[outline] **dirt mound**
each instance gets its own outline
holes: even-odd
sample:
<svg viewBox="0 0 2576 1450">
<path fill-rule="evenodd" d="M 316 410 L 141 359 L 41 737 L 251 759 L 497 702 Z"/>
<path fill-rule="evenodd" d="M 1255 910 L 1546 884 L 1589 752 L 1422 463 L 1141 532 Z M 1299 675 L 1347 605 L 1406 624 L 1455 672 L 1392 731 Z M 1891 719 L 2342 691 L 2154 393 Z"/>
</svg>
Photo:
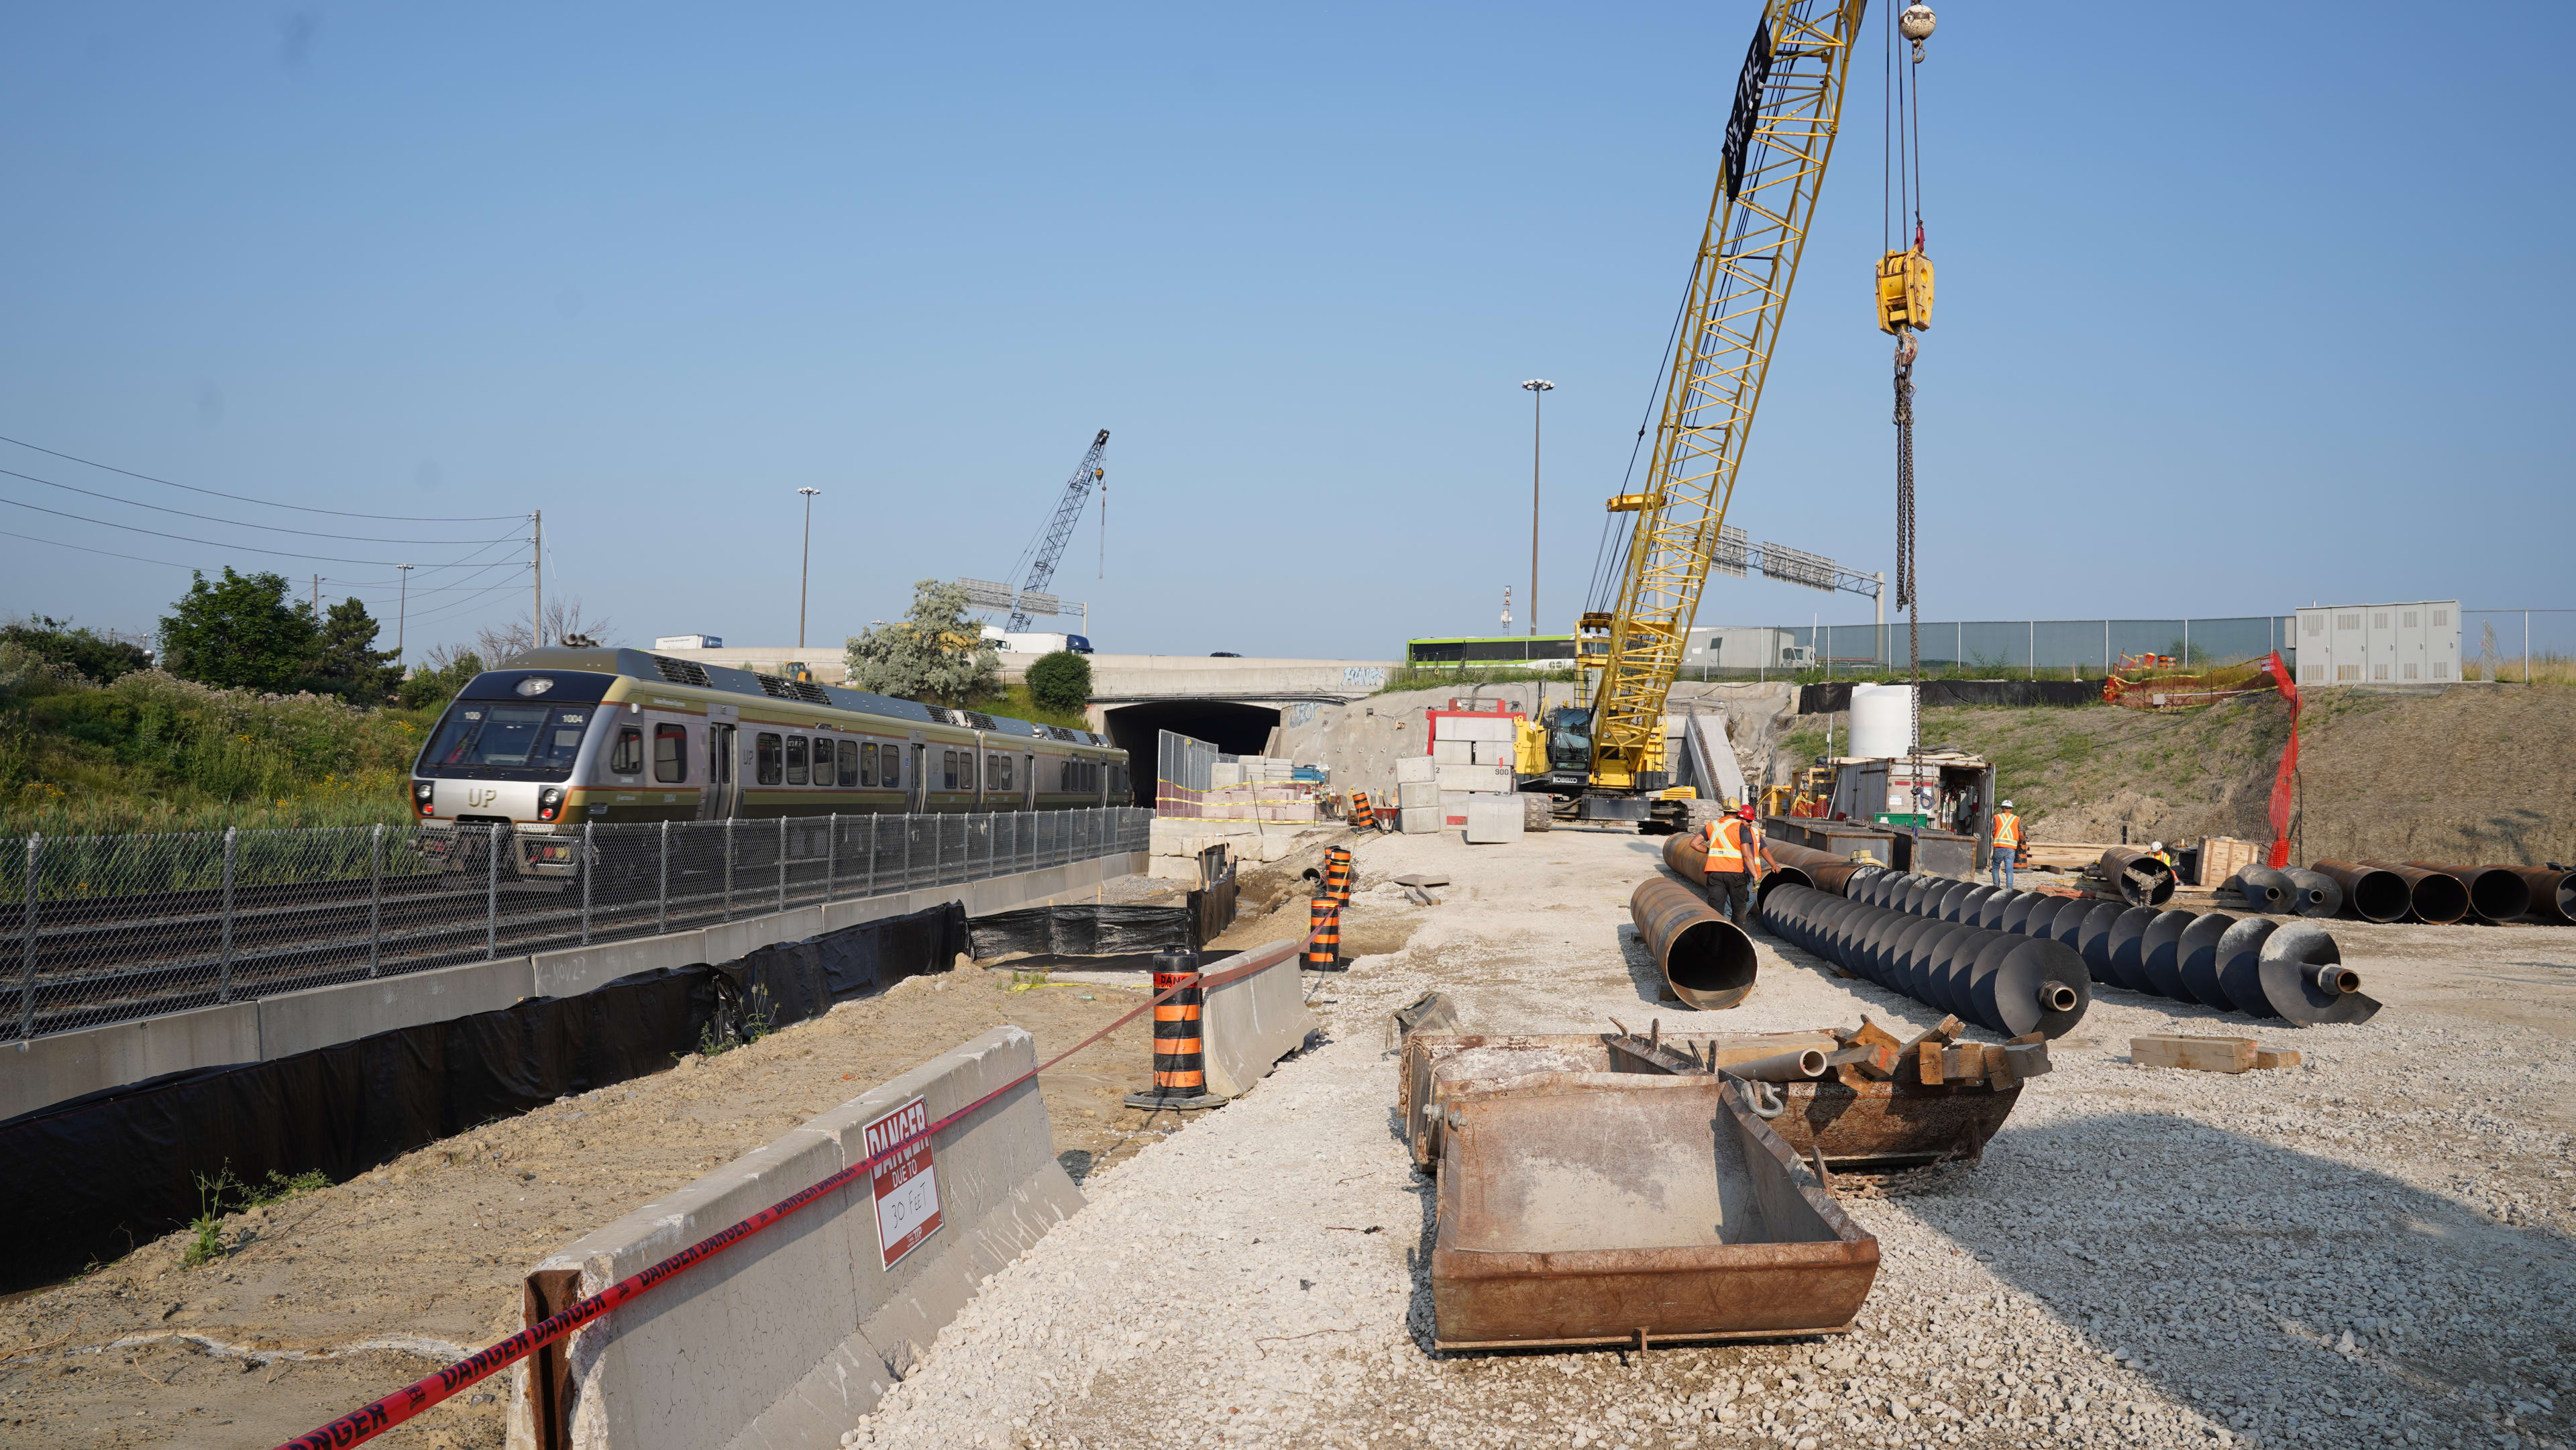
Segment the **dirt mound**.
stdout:
<svg viewBox="0 0 2576 1450">
<path fill-rule="evenodd" d="M 2522 864 L 2576 861 L 2576 786 L 2557 757 L 2576 736 L 2576 690 L 2465 685 L 2438 692 L 2398 694 L 2320 691 L 2306 697 L 2293 858 L 2429 859 Z M 2187 841 L 2214 834 L 2268 840 L 2267 804 L 2289 721 L 2285 702 L 2266 695 L 2191 711 L 1969 707 L 1926 710 L 1925 741 L 1977 752 L 1996 760 L 1999 779 L 2039 839 L 2114 842 L 2126 838 Z"/>
</svg>

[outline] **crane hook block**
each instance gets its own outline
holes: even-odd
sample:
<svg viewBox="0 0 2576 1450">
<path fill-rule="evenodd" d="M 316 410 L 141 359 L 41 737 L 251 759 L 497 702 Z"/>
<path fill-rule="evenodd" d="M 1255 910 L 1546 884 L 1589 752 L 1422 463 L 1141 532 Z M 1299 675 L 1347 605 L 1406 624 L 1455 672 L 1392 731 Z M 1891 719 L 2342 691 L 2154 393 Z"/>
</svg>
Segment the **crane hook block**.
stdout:
<svg viewBox="0 0 2576 1450">
<path fill-rule="evenodd" d="M 1878 321 L 1882 331 L 1892 334 L 1905 330 L 1926 330 L 1929 326 L 1934 297 L 1934 266 L 1920 250 L 1886 252 L 1876 270 Z"/>
</svg>

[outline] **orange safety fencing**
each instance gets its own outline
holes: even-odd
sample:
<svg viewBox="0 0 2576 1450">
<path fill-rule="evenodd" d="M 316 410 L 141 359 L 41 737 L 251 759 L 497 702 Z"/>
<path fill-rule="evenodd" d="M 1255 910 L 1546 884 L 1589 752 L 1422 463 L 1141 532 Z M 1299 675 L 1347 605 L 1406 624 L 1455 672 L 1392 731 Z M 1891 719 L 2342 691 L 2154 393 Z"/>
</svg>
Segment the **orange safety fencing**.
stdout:
<svg viewBox="0 0 2576 1450">
<path fill-rule="evenodd" d="M 2104 702 L 2143 710 L 2205 705 L 2226 699 L 2278 688 L 2272 666 L 2276 658 L 2214 668 L 2189 669 L 2179 666 L 2172 656 L 2126 655 L 2103 685 Z"/>
</svg>

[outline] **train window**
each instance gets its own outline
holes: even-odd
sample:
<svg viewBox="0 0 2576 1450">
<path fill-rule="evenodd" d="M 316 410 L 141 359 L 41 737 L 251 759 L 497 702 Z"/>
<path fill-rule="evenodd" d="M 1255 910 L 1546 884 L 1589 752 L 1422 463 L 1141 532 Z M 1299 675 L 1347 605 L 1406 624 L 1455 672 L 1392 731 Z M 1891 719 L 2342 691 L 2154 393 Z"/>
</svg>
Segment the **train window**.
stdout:
<svg viewBox="0 0 2576 1450">
<path fill-rule="evenodd" d="M 687 733 L 684 725 L 663 722 L 655 726 L 655 780 L 665 783 L 676 783 L 687 780 Z"/>
<path fill-rule="evenodd" d="M 786 755 L 786 784 L 803 785 L 808 783 L 808 742 L 805 736 L 788 736 L 785 743 Z"/>
<path fill-rule="evenodd" d="M 779 734 L 762 732 L 756 736 L 756 766 L 755 783 L 761 785 L 779 785 L 783 779 L 783 755 L 782 738 Z"/>
<path fill-rule="evenodd" d="M 959 788 L 958 783 L 957 752 L 952 749 L 944 749 L 942 753 L 944 790 L 954 791 Z"/>
<path fill-rule="evenodd" d="M 631 776 L 640 774 L 643 767 L 643 733 L 640 726 L 621 726 L 609 760 L 610 774 Z"/>
<path fill-rule="evenodd" d="M 993 754 L 986 757 L 986 779 L 991 790 L 1005 793 L 1011 789 L 1011 770 L 1009 758 L 998 754 Z"/>
<path fill-rule="evenodd" d="M 878 786 L 879 756 L 879 746 L 872 741 L 861 745 L 861 785 L 871 788 Z"/>
<path fill-rule="evenodd" d="M 903 775 L 901 745 L 887 744 L 880 749 L 878 783 L 880 788 L 893 789 L 901 787 Z"/>
<path fill-rule="evenodd" d="M 858 741 L 842 740 L 837 745 L 837 770 L 839 787 L 844 789 L 858 786 L 860 782 L 859 751 Z"/>
</svg>

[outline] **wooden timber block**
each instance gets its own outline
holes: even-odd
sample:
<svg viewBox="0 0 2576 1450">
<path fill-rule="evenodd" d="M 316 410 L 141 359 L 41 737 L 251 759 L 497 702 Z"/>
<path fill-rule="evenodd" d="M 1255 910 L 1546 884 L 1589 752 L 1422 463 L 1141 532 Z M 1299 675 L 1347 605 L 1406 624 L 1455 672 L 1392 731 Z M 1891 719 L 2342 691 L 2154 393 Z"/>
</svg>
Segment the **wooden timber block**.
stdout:
<svg viewBox="0 0 2576 1450">
<path fill-rule="evenodd" d="M 1981 1048 L 1985 1077 L 1990 1087 L 1997 1091 L 2006 1091 L 2018 1085 L 2021 1078 L 2013 1072 L 2006 1046 L 1991 1045 Z"/>
<path fill-rule="evenodd" d="M 2027 1043 L 2017 1040 L 2005 1044 L 2001 1050 L 2015 1078 L 2026 1079 L 2052 1071 L 2052 1065 L 2045 1042 Z"/>
<path fill-rule="evenodd" d="M 2255 1067 L 2257 1045 L 2251 1038 L 2154 1035 L 2133 1038 L 2131 1044 L 2132 1065 L 2240 1074 Z"/>
<path fill-rule="evenodd" d="M 2257 1043 L 2255 1051 L 2254 1069 L 2260 1070 L 2288 1068 L 2300 1065 L 2303 1060 L 2300 1050 L 2283 1048 Z"/>
<path fill-rule="evenodd" d="M 1970 1083 L 1984 1081 L 1986 1077 L 1985 1045 L 1973 1043 L 1952 1043 L 1943 1047 L 1940 1052 L 1943 1081 L 1951 1083 Z"/>
<path fill-rule="evenodd" d="M 1915 1063 L 1914 1070 L 1922 1084 L 1935 1086 L 1945 1082 L 1940 1048 L 1964 1030 L 1964 1024 L 1954 1016 L 1947 1016 L 1941 1023 L 1901 1045 L 1899 1049 L 1899 1072 L 1905 1071 L 1907 1062 Z"/>
<path fill-rule="evenodd" d="M 1901 1053 L 1906 1045 L 1904 1040 L 1874 1023 L 1864 1015 L 1858 1029 L 1846 1040 L 1851 1045 L 1884 1045 Z"/>
</svg>

